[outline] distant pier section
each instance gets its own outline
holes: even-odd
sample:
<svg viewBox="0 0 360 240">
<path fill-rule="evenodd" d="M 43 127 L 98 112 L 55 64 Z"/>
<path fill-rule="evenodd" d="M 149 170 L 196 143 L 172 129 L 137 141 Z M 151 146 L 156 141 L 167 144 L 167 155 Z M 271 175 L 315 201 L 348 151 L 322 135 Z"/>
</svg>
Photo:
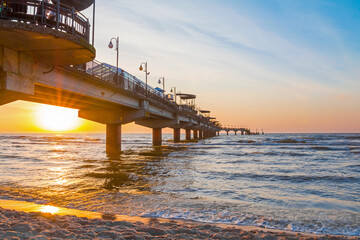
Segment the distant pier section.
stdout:
<svg viewBox="0 0 360 240">
<path fill-rule="evenodd" d="M 226 132 L 227 135 L 229 135 L 229 132 L 234 132 L 234 133 L 236 136 L 239 131 L 241 134 L 242 135 L 264 135 L 264 131 L 262 130 L 261 134 L 257 129 L 255 132 L 253 132 L 249 129 L 251 128 L 236 127 L 225 126 L 221 128 L 221 130 Z"/>
</svg>

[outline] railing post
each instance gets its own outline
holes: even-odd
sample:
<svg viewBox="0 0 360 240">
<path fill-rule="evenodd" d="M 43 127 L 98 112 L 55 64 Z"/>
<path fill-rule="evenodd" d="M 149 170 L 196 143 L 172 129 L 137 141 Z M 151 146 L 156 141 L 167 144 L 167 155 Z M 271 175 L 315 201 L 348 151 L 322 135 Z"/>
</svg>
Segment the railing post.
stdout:
<svg viewBox="0 0 360 240">
<path fill-rule="evenodd" d="M 87 19 L 86 32 L 86 38 L 89 43 L 90 40 L 90 24 L 89 19 Z"/>
<path fill-rule="evenodd" d="M 60 16 L 59 18 L 60 14 L 60 0 L 57 0 L 57 4 L 56 19 L 56 30 L 60 29 L 59 28 L 59 20 Z"/>
<path fill-rule="evenodd" d="M 74 15 L 75 11 L 74 7 L 72 7 L 72 33 L 74 36 L 74 28 L 75 14 Z"/>
<path fill-rule="evenodd" d="M 4 16 L 4 0 L 1 0 L 1 7 L 0 16 Z"/>
<path fill-rule="evenodd" d="M 44 1 L 42 0 L 41 3 L 41 25 L 44 25 L 44 18 L 45 14 Z"/>
</svg>

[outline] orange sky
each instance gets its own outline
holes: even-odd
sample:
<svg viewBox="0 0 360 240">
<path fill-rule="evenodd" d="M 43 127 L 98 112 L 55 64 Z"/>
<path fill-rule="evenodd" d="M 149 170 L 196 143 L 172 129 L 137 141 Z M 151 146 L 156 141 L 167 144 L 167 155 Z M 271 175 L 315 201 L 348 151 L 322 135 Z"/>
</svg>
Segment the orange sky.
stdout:
<svg viewBox="0 0 360 240">
<path fill-rule="evenodd" d="M 350 101 L 348 109 L 340 108 L 340 111 L 332 111 L 339 108 L 336 105 L 338 100 L 334 99 L 330 104 L 311 104 L 294 108 L 292 102 L 284 102 L 276 108 L 271 108 L 271 106 L 262 106 L 255 104 L 242 108 L 244 109 L 225 105 L 219 110 L 217 115 L 224 119 L 231 125 L 250 127 L 254 130 L 256 129 L 260 130 L 263 128 L 265 132 L 360 132 L 359 124 L 360 120 L 357 111 L 351 108 L 356 106 L 355 103 L 352 107 Z M 36 118 L 36 112 L 41 104 L 18 101 L 0 107 L 0 132 L 8 133 L 31 132 L 47 132 L 38 122 Z M 105 132 L 105 125 L 92 122 L 86 120 L 80 119 L 81 126 L 68 132 Z M 132 124 L 123 125 L 123 131 L 129 133 L 150 133 L 151 129 Z M 221 107 L 221 102 L 227 100 L 222 100 L 215 103 Z M 164 132 L 172 132 L 171 129 L 164 129 Z M 255 110 L 260 107 L 262 111 Z M 235 108 L 236 112 L 230 110 Z"/>
</svg>

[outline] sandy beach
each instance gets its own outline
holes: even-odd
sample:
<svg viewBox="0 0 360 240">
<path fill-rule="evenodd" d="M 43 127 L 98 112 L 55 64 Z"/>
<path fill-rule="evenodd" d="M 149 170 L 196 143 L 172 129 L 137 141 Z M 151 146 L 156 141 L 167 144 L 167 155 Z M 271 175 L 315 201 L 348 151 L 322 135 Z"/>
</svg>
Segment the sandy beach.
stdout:
<svg viewBox="0 0 360 240">
<path fill-rule="evenodd" d="M 265 239 L 269 240 L 274 239 L 304 239 L 308 240 L 315 239 L 360 239 L 356 237 L 320 235 L 294 232 L 264 229 L 253 227 L 241 226 L 233 226 L 192 222 L 176 220 L 157 219 L 153 219 L 130 217 L 126 220 L 118 220 L 125 218 L 112 215 L 103 215 L 95 213 L 90 218 L 86 217 L 78 217 L 74 215 L 65 215 L 63 216 L 49 213 L 35 212 L 25 212 L 0 208 L 0 239 L 18 240 L 29 239 L 33 240 L 60 239 L 133 239 L 139 240 L 146 239 Z M 74 212 L 81 215 L 80 212 Z"/>
</svg>

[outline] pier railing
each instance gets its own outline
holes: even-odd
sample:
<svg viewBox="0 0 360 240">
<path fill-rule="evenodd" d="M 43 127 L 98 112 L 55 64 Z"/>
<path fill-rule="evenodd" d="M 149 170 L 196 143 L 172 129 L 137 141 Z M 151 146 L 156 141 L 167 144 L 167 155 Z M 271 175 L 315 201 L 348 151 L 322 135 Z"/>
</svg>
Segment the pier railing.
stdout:
<svg viewBox="0 0 360 240">
<path fill-rule="evenodd" d="M 0 19 L 22 22 L 30 24 L 34 24 L 51 28 L 81 37 L 89 42 L 90 24 L 87 18 L 81 13 L 72 8 L 60 3 L 60 1 L 53 1 L 57 4 L 49 3 L 47 1 L 35 0 L 0 0 Z"/>
<path fill-rule="evenodd" d="M 140 98 L 145 99 L 171 111 L 176 112 L 180 114 L 185 114 L 192 117 L 196 120 L 200 122 L 205 122 L 210 125 L 215 125 L 207 119 L 197 114 L 197 112 L 192 108 L 185 105 L 179 105 L 173 101 L 167 98 L 165 94 L 161 92 L 156 90 L 150 86 L 146 86 L 146 84 L 135 77 L 119 68 L 119 69 L 108 64 L 104 63 L 94 60 L 94 61 L 87 63 L 85 67 L 80 67 L 72 66 L 86 73 L 110 85 L 115 88 L 114 94 L 118 91 L 122 91 L 127 93 L 131 95 L 135 95 Z"/>
<path fill-rule="evenodd" d="M 178 110 L 179 106 L 175 103 L 168 100 L 164 94 L 156 90 L 149 86 L 146 87 L 145 83 L 139 80 L 133 76 L 124 71 L 120 69 L 118 71 L 112 66 L 95 60 L 86 64 L 86 72 L 114 86 L 118 89 L 124 91 L 135 94 L 144 99 L 151 101 L 155 101 L 160 104 L 170 108 Z"/>
</svg>

